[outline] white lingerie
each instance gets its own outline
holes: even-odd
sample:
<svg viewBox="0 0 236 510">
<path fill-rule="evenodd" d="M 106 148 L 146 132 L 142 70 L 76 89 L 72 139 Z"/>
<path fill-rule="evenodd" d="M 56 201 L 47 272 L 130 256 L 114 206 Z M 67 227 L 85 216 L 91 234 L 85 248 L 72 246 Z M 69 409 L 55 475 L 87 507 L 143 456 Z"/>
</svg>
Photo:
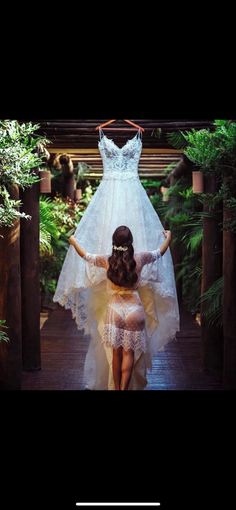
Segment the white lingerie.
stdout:
<svg viewBox="0 0 236 510">
<path fill-rule="evenodd" d="M 133 288 L 127 288 L 115 286 L 107 277 L 107 292 L 109 296 L 106 315 L 101 338 L 102 343 L 113 348 L 123 347 L 126 351 L 130 349 L 134 351 L 139 350 L 143 352 L 147 352 L 147 345 L 145 329 L 145 311 L 137 289 L 139 285 L 140 277 L 141 272 L 145 264 L 156 261 L 161 256 L 160 249 L 148 252 L 142 252 L 134 255 L 136 263 L 136 272 L 138 276 L 138 280 Z M 109 265 L 108 260 L 109 255 L 99 255 L 87 253 L 83 258 L 89 263 L 107 270 Z"/>
</svg>

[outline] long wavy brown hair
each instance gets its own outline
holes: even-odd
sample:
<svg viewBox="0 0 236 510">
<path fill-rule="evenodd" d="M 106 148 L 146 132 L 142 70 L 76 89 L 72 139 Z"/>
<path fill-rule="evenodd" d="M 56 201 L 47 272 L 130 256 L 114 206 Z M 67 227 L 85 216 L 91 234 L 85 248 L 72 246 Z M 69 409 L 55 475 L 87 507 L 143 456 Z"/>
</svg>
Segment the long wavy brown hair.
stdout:
<svg viewBox="0 0 236 510">
<path fill-rule="evenodd" d="M 113 246 L 111 257 L 108 258 L 109 266 L 107 273 L 107 277 L 115 284 L 119 286 L 129 288 L 133 286 L 138 280 L 138 276 L 135 270 L 136 268 L 136 262 L 134 258 L 133 237 L 131 232 L 129 228 L 125 226 L 119 226 L 114 232 L 112 237 L 112 241 L 113 245 L 117 246 L 128 247 L 127 251 L 123 251 L 115 250 Z"/>
</svg>

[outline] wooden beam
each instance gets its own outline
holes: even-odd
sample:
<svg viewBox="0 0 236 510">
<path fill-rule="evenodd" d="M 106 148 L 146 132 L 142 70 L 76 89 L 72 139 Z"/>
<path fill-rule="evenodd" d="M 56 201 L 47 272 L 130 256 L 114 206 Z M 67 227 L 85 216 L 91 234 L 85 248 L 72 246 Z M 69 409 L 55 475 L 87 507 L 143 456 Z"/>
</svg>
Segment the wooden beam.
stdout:
<svg viewBox="0 0 236 510">
<path fill-rule="evenodd" d="M 68 146 L 66 148 L 54 146 L 56 147 L 49 146 L 51 147 L 47 147 L 47 150 L 52 154 L 65 153 L 69 155 L 78 154 L 100 154 L 98 148 L 72 148 Z M 142 150 L 142 154 L 182 154 L 183 152 L 182 150 L 166 148 L 145 148 Z"/>
<path fill-rule="evenodd" d="M 146 129 L 164 128 L 167 129 L 185 129 L 212 126 L 212 120 L 201 119 L 197 120 L 183 119 L 180 120 L 176 119 L 131 119 L 136 123 L 140 124 L 142 126 Z M 89 129 L 91 131 L 97 127 L 97 125 L 103 122 L 106 122 L 107 119 L 79 119 L 77 120 L 73 119 L 63 120 L 44 120 L 34 121 L 39 122 L 41 129 L 53 129 L 60 128 L 69 129 L 73 128 L 82 129 Z M 126 126 L 123 121 L 116 121 L 116 127 L 121 127 Z"/>
</svg>

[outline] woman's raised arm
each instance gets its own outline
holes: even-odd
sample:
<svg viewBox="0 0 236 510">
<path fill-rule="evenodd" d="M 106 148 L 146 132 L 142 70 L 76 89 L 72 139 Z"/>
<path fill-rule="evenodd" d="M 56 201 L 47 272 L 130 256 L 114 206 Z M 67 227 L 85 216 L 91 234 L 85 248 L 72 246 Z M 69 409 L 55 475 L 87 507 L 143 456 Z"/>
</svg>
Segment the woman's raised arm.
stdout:
<svg viewBox="0 0 236 510">
<path fill-rule="evenodd" d="M 75 249 L 80 256 L 83 257 L 86 255 L 86 251 L 79 245 L 74 236 L 71 236 L 69 239 L 69 243 L 73 246 L 74 246 Z"/>
<path fill-rule="evenodd" d="M 165 240 L 160 247 L 160 254 L 163 255 L 165 253 L 169 246 L 171 241 L 171 231 L 169 230 L 164 230 L 164 232 L 163 233 L 166 239 Z"/>
<path fill-rule="evenodd" d="M 91 264 L 106 269 L 108 268 L 108 255 L 103 255 L 93 254 L 86 252 L 84 248 L 82 248 L 76 240 L 74 236 L 71 236 L 69 239 L 70 244 L 74 247 L 78 254 L 85 260 Z"/>
</svg>

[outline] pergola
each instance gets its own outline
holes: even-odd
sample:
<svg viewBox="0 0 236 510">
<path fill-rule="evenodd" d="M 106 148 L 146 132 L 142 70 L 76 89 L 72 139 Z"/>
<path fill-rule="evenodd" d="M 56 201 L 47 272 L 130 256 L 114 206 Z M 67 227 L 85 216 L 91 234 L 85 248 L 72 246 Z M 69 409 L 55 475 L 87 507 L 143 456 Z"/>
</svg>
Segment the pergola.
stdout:
<svg viewBox="0 0 236 510">
<path fill-rule="evenodd" d="M 7 389 L 20 389 L 22 368 L 31 371 L 40 369 L 41 365 L 40 354 L 40 308 L 39 275 L 40 268 L 39 259 L 39 183 L 35 183 L 31 188 L 21 192 L 21 199 L 23 203 L 23 210 L 32 217 L 31 222 L 22 221 L 17 223 L 15 228 L 5 232 L 5 238 L 0 247 L 0 255 L 1 271 L 4 276 L 4 291 L 1 298 L 4 315 L 11 329 L 12 342 L 10 346 L 6 368 L 6 376 L 3 382 Z M 102 174 L 102 163 L 98 148 L 98 133 L 94 128 L 105 120 L 104 119 L 54 120 L 34 120 L 40 124 L 40 132 L 46 136 L 51 142 L 48 147 L 48 151 L 53 155 L 60 154 L 66 154 L 75 162 L 85 162 L 89 165 L 88 174 L 89 178 L 100 178 Z M 181 158 L 181 151 L 170 146 L 166 135 L 171 132 L 182 130 L 211 128 L 212 122 L 207 120 L 166 120 L 133 119 L 134 122 L 143 126 L 145 130 L 143 134 L 143 148 L 139 170 L 141 177 L 156 178 L 166 176 L 164 169 L 171 163 L 178 163 Z M 222 244 L 222 237 L 216 221 L 205 217 L 203 226 L 204 234 L 202 250 L 203 264 L 202 290 L 207 289 L 222 271 L 222 259 L 217 255 Z M 232 303 L 235 298 L 234 287 L 231 277 L 234 267 L 234 254 L 231 247 L 235 245 L 232 234 L 224 231 L 223 250 L 228 255 L 224 257 L 224 289 L 227 305 L 225 312 L 229 309 L 232 317 Z M 218 349 L 221 357 L 222 339 L 217 339 L 210 330 L 202 325 L 202 335 L 205 350 L 212 359 L 217 356 L 216 349 Z M 235 333 L 230 325 L 230 321 L 225 320 L 225 340 L 230 354 L 227 358 L 227 370 L 235 385 L 235 377 L 232 372 L 235 366 L 235 348 L 231 346 L 233 337 Z M 121 147 L 130 138 L 134 136 L 134 132 L 121 131 L 113 132 L 106 131 L 107 136 L 115 139 L 117 145 Z M 123 121 L 116 122 L 116 127 L 123 127 Z"/>
<path fill-rule="evenodd" d="M 40 132 L 46 136 L 52 143 L 49 145 L 48 149 L 51 154 L 67 154 L 75 165 L 80 162 L 88 164 L 88 171 L 83 176 L 96 179 L 102 177 L 102 163 L 98 147 L 99 134 L 95 127 L 107 120 L 99 119 L 59 120 L 50 120 L 38 121 L 41 127 Z M 142 136 L 143 148 L 140 160 L 139 169 L 139 176 L 145 178 L 156 178 L 164 176 L 164 170 L 172 163 L 178 163 L 181 157 L 182 150 L 174 149 L 168 142 L 166 134 L 175 131 L 184 130 L 193 128 L 200 129 L 211 126 L 211 121 L 203 120 L 184 120 L 178 121 L 171 119 L 167 120 L 131 119 L 136 123 L 142 126 L 145 130 Z M 134 132 L 122 131 L 118 131 L 114 133 L 111 129 L 105 132 L 107 136 L 115 139 L 116 143 L 120 147 L 124 145 L 128 138 L 134 136 Z M 112 126 L 120 129 L 128 126 L 122 121 L 118 121 Z"/>
</svg>

